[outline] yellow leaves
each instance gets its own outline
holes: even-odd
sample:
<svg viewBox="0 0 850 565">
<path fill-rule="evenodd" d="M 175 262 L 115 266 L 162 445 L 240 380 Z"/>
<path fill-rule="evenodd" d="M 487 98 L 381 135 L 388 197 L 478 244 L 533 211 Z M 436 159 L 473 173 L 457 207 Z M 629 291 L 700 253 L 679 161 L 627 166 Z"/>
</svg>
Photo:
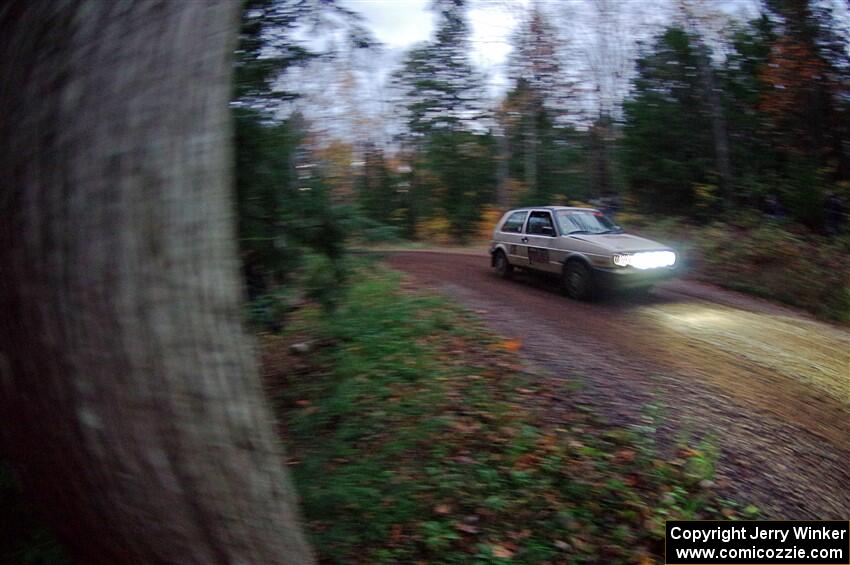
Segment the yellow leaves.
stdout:
<svg viewBox="0 0 850 565">
<path fill-rule="evenodd" d="M 445 213 L 438 213 L 438 215 L 424 221 L 420 222 L 416 225 L 416 238 L 438 244 L 447 244 L 452 243 L 450 224 Z"/>
<path fill-rule="evenodd" d="M 490 239 L 494 228 L 496 224 L 506 210 L 499 209 L 492 206 L 486 206 L 481 215 L 478 233 L 478 237 L 485 240 Z"/>
<path fill-rule="evenodd" d="M 553 434 L 547 434 L 540 437 L 537 442 L 538 447 L 543 450 L 547 452 L 554 452 L 558 450 L 558 443 L 559 443 L 557 435 Z"/>
<path fill-rule="evenodd" d="M 491 551 L 494 557 L 499 558 L 505 559 L 509 559 L 513 557 L 514 553 L 515 552 L 500 544 L 495 544 L 491 546 Z"/>
<path fill-rule="evenodd" d="M 693 449 L 689 447 L 679 450 L 678 455 L 685 458 L 696 457 L 700 457 L 704 455 L 701 451 Z"/>
</svg>

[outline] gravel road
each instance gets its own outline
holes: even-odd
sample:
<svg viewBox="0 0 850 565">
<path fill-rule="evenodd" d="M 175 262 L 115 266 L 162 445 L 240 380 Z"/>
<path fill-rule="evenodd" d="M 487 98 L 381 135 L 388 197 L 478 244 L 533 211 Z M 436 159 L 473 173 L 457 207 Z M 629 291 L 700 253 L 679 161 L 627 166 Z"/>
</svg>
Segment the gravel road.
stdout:
<svg viewBox="0 0 850 565">
<path fill-rule="evenodd" d="M 487 256 L 433 252 L 394 253 L 386 259 L 389 266 L 407 272 L 419 283 L 442 291 L 477 313 L 492 329 L 523 344 L 520 353 L 528 365 L 548 375 L 572 402 L 590 404 L 602 416 L 616 425 L 645 422 L 645 405 L 658 405 L 664 420 L 658 435 L 667 446 L 676 435 L 687 432 L 693 437 L 711 437 L 720 449 L 717 486 L 725 494 L 759 506 L 767 519 L 850 519 L 850 332 L 845 328 L 816 321 L 796 311 L 706 285 L 682 280 L 667 282 L 643 296 L 617 296 L 595 303 L 576 302 L 561 296 L 554 282 L 522 274 L 503 281 L 491 273 Z"/>
</svg>

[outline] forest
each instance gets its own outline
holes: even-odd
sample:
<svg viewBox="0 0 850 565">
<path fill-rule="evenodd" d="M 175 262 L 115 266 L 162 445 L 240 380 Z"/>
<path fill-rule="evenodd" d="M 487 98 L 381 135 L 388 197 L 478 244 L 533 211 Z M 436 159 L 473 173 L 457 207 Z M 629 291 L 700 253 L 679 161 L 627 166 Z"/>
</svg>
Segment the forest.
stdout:
<svg viewBox="0 0 850 565">
<path fill-rule="evenodd" d="M 17 564 L 116 563 L 664 563 L 669 520 L 846 520 L 850 503 L 850 390 L 847 371 L 850 306 L 850 13 L 844 0 L 241 0 L 172 1 L 36 0 L 0 4 L 0 169 L 4 174 L 0 234 L 0 562 Z M 649 288 L 586 301 L 566 299 L 549 276 L 495 276 L 486 250 L 494 225 L 506 210 L 530 204 L 598 207 L 627 231 L 668 245 L 676 252 L 678 276 Z"/>
<path fill-rule="evenodd" d="M 496 219 L 511 205 L 593 204 L 617 215 L 620 223 L 677 239 L 717 282 L 730 279 L 719 275 L 731 256 L 767 264 L 768 275 L 748 271 L 731 282 L 737 288 L 796 304 L 828 317 L 842 319 L 847 313 L 847 294 L 828 290 L 847 287 L 847 269 L 834 259 L 847 255 L 846 222 L 850 181 L 850 56 L 838 3 L 768 0 L 749 5 L 748 19 L 725 13 L 716 4 L 682 0 L 652 7 L 666 14 L 662 19 L 629 12 L 629 5 L 605 0 L 583 3 L 533 2 L 510 12 L 516 24 L 508 38 L 504 91 L 492 96 L 483 73 L 472 61 L 473 42 L 468 14 L 476 2 L 437 0 L 430 4 L 435 25 L 432 38 L 409 49 L 387 73 L 377 106 L 360 84 L 375 79 L 360 61 L 383 49 L 359 14 L 343 4 L 247 2 L 237 54 L 235 112 L 240 235 L 248 279 L 258 294 L 277 286 L 299 265 L 331 281 L 341 276 L 342 239 L 384 241 L 400 238 L 439 244 L 462 244 L 486 238 Z M 779 288 L 769 280 L 787 266 L 814 271 L 824 283 L 819 289 Z M 332 48 L 298 39 L 303 26 L 333 35 Z M 325 97 L 318 96 L 305 77 L 313 75 Z"/>
</svg>

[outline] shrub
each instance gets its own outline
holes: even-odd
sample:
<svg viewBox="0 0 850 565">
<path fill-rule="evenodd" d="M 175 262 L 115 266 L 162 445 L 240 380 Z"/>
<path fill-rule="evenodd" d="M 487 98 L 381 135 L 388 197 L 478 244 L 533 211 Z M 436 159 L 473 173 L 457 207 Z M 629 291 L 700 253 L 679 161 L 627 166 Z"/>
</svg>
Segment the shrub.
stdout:
<svg viewBox="0 0 850 565">
<path fill-rule="evenodd" d="M 421 240 L 438 244 L 451 244 L 454 239 L 451 235 L 451 226 L 449 220 L 443 215 L 437 215 L 416 225 L 416 238 Z"/>
<path fill-rule="evenodd" d="M 850 264 L 847 259 L 850 248 L 846 240 L 832 240 L 806 233 L 794 233 L 778 223 L 763 223 L 758 227 L 750 229 L 724 224 L 714 224 L 701 230 L 694 241 L 701 260 L 700 276 L 708 281 L 801 307 L 825 318 L 847 321 L 850 314 Z"/>
<path fill-rule="evenodd" d="M 721 286 L 775 300 L 805 309 L 820 317 L 850 323 L 850 234 L 837 238 L 828 238 L 814 234 L 802 225 L 781 221 L 766 221 L 762 215 L 751 210 L 724 216 L 724 221 L 701 226 L 676 217 L 653 218 L 628 212 L 618 215 L 618 222 L 634 233 L 674 246 L 681 257 L 681 264 L 689 275 Z"/>
</svg>

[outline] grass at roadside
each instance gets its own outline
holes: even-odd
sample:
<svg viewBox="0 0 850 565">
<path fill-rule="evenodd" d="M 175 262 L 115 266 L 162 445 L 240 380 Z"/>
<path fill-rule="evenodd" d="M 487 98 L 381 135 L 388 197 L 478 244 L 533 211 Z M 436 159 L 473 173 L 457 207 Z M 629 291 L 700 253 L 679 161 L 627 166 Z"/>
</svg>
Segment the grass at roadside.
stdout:
<svg viewBox="0 0 850 565">
<path fill-rule="evenodd" d="M 388 270 L 362 271 L 335 314 L 324 314 L 319 308 L 305 307 L 294 314 L 284 335 L 261 335 L 266 382 L 279 412 L 292 470 L 314 546 L 324 562 L 505 562 L 568 562 L 645 563 L 662 559 L 664 519 L 731 518 L 751 514 L 718 497 L 711 488 L 714 454 L 710 448 L 681 446 L 674 460 L 663 460 L 654 449 L 652 417 L 642 429 L 625 430 L 603 426 L 591 414 L 573 407 L 560 410 L 556 419 L 542 407 L 552 382 L 524 373 L 514 353 L 518 345 L 484 331 L 469 313 L 441 298 L 407 289 L 399 275 Z M 290 353 L 289 344 L 309 340 L 316 347 L 308 355 Z"/>
</svg>

